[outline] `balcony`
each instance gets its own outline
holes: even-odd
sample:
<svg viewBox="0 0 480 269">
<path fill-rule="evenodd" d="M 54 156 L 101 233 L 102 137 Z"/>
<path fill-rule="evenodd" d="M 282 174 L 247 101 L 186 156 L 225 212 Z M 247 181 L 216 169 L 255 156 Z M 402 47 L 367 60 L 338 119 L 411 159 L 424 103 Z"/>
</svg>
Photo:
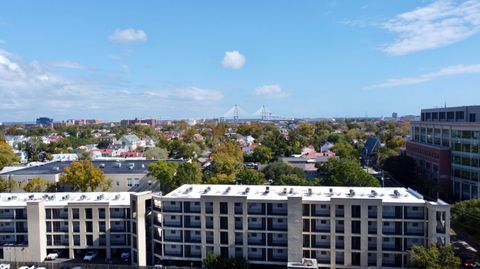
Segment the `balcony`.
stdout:
<svg viewBox="0 0 480 269">
<path fill-rule="evenodd" d="M 200 213 L 201 207 L 199 202 L 184 202 L 184 213 Z"/>
<path fill-rule="evenodd" d="M 268 213 L 269 215 L 273 215 L 286 216 L 288 213 L 287 208 L 287 204 L 285 203 L 269 203 L 268 206 Z"/>
<path fill-rule="evenodd" d="M 377 218 L 378 212 L 377 214 L 378 209 L 377 211 L 377 206 L 368 206 L 368 218 Z"/>
<path fill-rule="evenodd" d="M 166 216 L 165 215 L 164 222 L 164 227 L 182 227 L 182 223 L 181 218 L 180 216 L 173 218 Z"/>
<path fill-rule="evenodd" d="M 200 217 L 198 216 L 185 216 L 185 227 L 190 228 L 200 228 L 201 226 Z"/>
<path fill-rule="evenodd" d="M 406 206 L 404 210 L 405 219 L 423 219 L 425 218 L 424 207 L 412 206 Z"/>
<path fill-rule="evenodd" d="M 185 243 L 200 243 L 201 241 L 201 237 L 200 232 L 189 231 L 185 231 Z"/>
<path fill-rule="evenodd" d="M 255 245 L 262 246 L 266 245 L 266 243 L 265 234 L 251 233 L 248 234 L 248 240 L 247 238 L 248 245 Z"/>
<path fill-rule="evenodd" d="M 384 235 L 401 235 L 402 231 L 401 230 L 401 222 L 384 222 L 382 231 Z"/>
<path fill-rule="evenodd" d="M 0 233 L 13 233 L 15 231 L 15 227 L 13 226 L 13 222 L 11 225 L 8 225 L 0 226 Z"/>
<path fill-rule="evenodd" d="M 241 217 L 239 218 L 240 217 L 236 217 L 235 220 L 235 229 L 240 230 L 244 229 L 243 228 L 243 221 Z"/>
<path fill-rule="evenodd" d="M 183 257 L 183 251 L 182 246 L 176 245 L 165 245 L 164 248 L 164 252 L 165 256 L 182 257 Z"/>
<path fill-rule="evenodd" d="M 249 203 L 248 206 L 248 214 L 253 215 L 264 215 L 265 213 L 265 204 L 261 203 Z"/>
<path fill-rule="evenodd" d="M 251 230 L 265 230 L 265 219 L 263 218 L 248 218 L 248 229 Z"/>
<path fill-rule="evenodd" d="M 205 225 L 207 229 L 213 229 L 213 217 L 209 217 L 207 216 L 205 220 Z"/>
<path fill-rule="evenodd" d="M 269 218 L 268 221 L 268 230 L 275 231 L 286 231 L 288 230 L 287 219 L 273 219 Z"/>
<path fill-rule="evenodd" d="M 316 204 L 312 204 L 311 207 L 311 215 L 313 216 L 326 217 L 330 217 L 330 206 L 328 205 Z"/>
<path fill-rule="evenodd" d="M 400 206 L 384 206 L 383 209 L 383 218 L 386 219 L 401 219 L 402 217 L 402 207 Z"/>
<path fill-rule="evenodd" d="M 288 238 L 287 234 L 268 234 L 268 245 L 271 246 L 288 246 Z"/>
<path fill-rule="evenodd" d="M 182 207 L 181 202 L 166 202 L 164 203 L 163 212 L 176 213 L 181 213 L 182 211 Z"/>
<path fill-rule="evenodd" d="M 336 206 L 335 212 L 335 216 L 338 217 L 344 217 L 344 209 L 343 205 L 339 206 Z"/>
<path fill-rule="evenodd" d="M 241 203 L 235 203 L 234 210 L 235 214 L 239 215 L 243 214 L 243 204 Z"/>
<path fill-rule="evenodd" d="M 422 236 L 424 235 L 425 231 L 424 227 L 424 223 L 406 222 L 404 225 L 404 231 L 405 235 Z"/>
<path fill-rule="evenodd" d="M 330 231 L 330 221 L 328 220 L 314 220 L 313 230 L 314 232 L 329 233 Z"/>
</svg>

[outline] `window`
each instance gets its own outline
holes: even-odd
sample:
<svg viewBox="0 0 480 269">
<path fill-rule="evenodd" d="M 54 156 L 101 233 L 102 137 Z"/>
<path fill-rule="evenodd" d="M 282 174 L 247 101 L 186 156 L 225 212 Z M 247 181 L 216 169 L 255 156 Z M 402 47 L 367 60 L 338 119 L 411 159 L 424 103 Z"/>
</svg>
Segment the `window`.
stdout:
<svg viewBox="0 0 480 269">
<path fill-rule="evenodd" d="M 85 215 L 86 219 L 92 219 L 92 208 L 86 208 L 85 211 Z"/>
<path fill-rule="evenodd" d="M 127 185 L 128 187 L 132 187 L 133 186 L 132 179 L 133 178 L 127 178 Z"/>
<path fill-rule="evenodd" d="M 220 217 L 220 229 L 228 229 L 228 217 Z"/>
<path fill-rule="evenodd" d="M 283 219 L 279 219 L 278 218 L 277 223 L 283 223 Z"/>
<path fill-rule="evenodd" d="M 224 202 L 220 202 L 220 214 L 228 214 L 228 203 Z"/>
</svg>

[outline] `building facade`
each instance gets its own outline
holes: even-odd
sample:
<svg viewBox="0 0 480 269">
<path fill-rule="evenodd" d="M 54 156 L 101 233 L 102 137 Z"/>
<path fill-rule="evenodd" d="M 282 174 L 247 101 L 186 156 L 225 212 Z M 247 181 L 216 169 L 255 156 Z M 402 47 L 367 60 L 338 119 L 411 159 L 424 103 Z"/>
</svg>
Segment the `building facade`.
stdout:
<svg viewBox="0 0 480 269">
<path fill-rule="evenodd" d="M 82 260 L 87 251 L 98 251 L 98 259 L 120 259 L 121 253 L 127 251 L 131 253 L 131 263 L 135 265 L 147 265 L 149 235 L 145 232 L 149 230 L 150 208 L 152 194 L 148 192 L 135 193 L 119 192 L 115 193 L 0 193 L 0 261 L 15 262 L 43 262 L 49 253 L 61 251 L 61 258 Z"/>
<path fill-rule="evenodd" d="M 427 109 L 422 109 L 421 114 L 420 121 L 415 121 L 411 123 L 411 140 L 407 141 L 406 150 L 407 155 L 415 159 L 420 173 L 424 176 L 438 182 L 451 190 L 454 199 L 458 200 L 479 198 L 480 156 L 480 106 L 465 106 L 463 107 L 458 107 Z"/>
<path fill-rule="evenodd" d="M 230 257 L 240 256 L 246 258 L 250 264 L 263 267 L 270 266 L 286 266 L 287 262 L 300 263 L 305 258 L 316 258 L 319 268 L 400 268 L 406 266 L 406 251 L 413 245 L 427 246 L 431 243 L 449 244 L 450 209 L 449 205 L 440 200 L 435 202 L 424 200 L 421 195 L 410 189 L 399 188 L 337 187 L 312 187 L 217 185 L 184 185 L 165 196 L 153 194 L 153 246 L 154 264 L 199 266 L 209 252 Z"/>
</svg>

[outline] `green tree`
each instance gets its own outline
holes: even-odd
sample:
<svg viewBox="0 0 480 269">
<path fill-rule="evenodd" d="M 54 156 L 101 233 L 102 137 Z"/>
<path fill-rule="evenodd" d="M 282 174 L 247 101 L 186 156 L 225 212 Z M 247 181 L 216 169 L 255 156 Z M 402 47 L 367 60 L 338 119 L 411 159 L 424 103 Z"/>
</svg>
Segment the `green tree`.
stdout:
<svg viewBox="0 0 480 269">
<path fill-rule="evenodd" d="M 245 185 L 260 185 L 265 184 L 265 176 L 263 173 L 253 169 L 243 168 L 237 175 L 237 183 Z"/>
<path fill-rule="evenodd" d="M 472 199 L 458 202 L 453 205 L 451 209 L 451 214 L 452 226 L 456 229 L 463 231 L 471 236 L 477 240 L 480 238 L 480 233 L 477 228 L 480 227 L 480 199 Z"/>
<path fill-rule="evenodd" d="M 28 183 L 24 184 L 21 185 L 21 188 L 26 192 L 46 192 L 49 187 L 49 182 L 38 177 L 35 177 L 28 181 Z"/>
<path fill-rule="evenodd" d="M 434 244 L 427 248 L 420 246 L 414 246 L 407 252 L 408 268 L 429 269 L 455 269 L 460 267 L 461 262 L 459 257 L 455 256 L 454 250 L 452 245 L 443 246 Z"/>
<path fill-rule="evenodd" d="M 243 153 L 241 149 L 235 141 L 229 141 L 217 145 L 211 155 L 211 157 L 214 163 L 214 171 L 215 175 L 222 174 L 226 175 L 226 177 L 235 179 L 235 175 L 243 168 Z"/>
<path fill-rule="evenodd" d="M 299 186 L 305 186 L 310 185 L 310 183 L 306 178 L 302 177 L 300 177 L 296 174 L 287 174 L 285 175 L 281 175 L 279 178 L 279 180 L 273 182 L 274 185 L 280 185 Z"/>
<path fill-rule="evenodd" d="M 151 147 L 153 148 L 148 148 L 144 153 L 145 158 L 151 160 L 163 160 L 168 159 L 168 152 L 166 149 L 155 147 Z"/>
<path fill-rule="evenodd" d="M 281 162 L 275 162 L 268 165 L 264 168 L 262 172 L 265 174 L 265 178 L 270 181 L 271 180 L 273 185 L 281 185 L 281 178 L 282 176 L 291 175 L 293 174 L 297 176 L 297 178 L 303 179 L 307 179 L 306 178 L 305 172 L 301 169 Z"/>
<path fill-rule="evenodd" d="M 70 166 L 65 168 L 61 176 L 59 181 L 60 185 L 66 185 L 71 187 L 72 191 L 91 192 L 99 190 L 106 191 L 111 188 L 112 180 L 107 179 L 105 175 L 100 168 L 96 167 L 91 161 L 87 160 L 81 160 L 76 162 L 72 162 Z"/>
<path fill-rule="evenodd" d="M 19 161 L 19 160 L 18 156 L 16 156 L 12 149 L 8 144 L 3 141 L 0 141 L 0 170 L 4 169 L 2 168 L 9 165 L 10 165 Z"/>
<path fill-rule="evenodd" d="M 345 141 L 341 140 L 337 142 L 336 142 L 333 148 L 332 149 L 336 154 L 338 156 L 341 158 L 348 158 L 357 160 L 359 157 L 358 153 L 352 145 Z"/>
<path fill-rule="evenodd" d="M 0 178 L 0 192 L 11 192 L 15 189 L 16 185 L 16 181 L 9 179 L 5 179 L 1 177 Z"/>
<path fill-rule="evenodd" d="M 259 162 L 263 164 L 269 163 L 272 159 L 273 158 L 273 154 L 272 150 L 268 147 L 264 146 L 257 146 L 254 150 L 252 154 L 253 159 L 257 162 Z"/>
<path fill-rule="evenodd" d="M 360 165 L 357 160 L 349 159 L 338 159 L 332 158 L 320 168 L 326 175 L 322 185 L 333 186 L 362 186 L 379 187 L 380 185 L 378 180 L 374 177 L 365 172 Z"/>
<path fill-rule="evenodd" d="M 200 165 L 197 163 L 192 163 L 187 162 L 180 164 L 177 168 L 176 173 L 173 178 L 175 184 L 174 188 L 176 188 L 184 184 L 197 184 L 201 183 L 202 179 L 202 171 Z"/>
<path fill-rule="evenodd" d="M 160 188 L 162 192 L 167 193 L 175 189 L 176 185 L 174 178 L 179 163 L 172 162 L 168 162 L 164 160 L 161 160 L 155 163 L 151 163 L 148 168 L 149 172 L 148 175 L 153 177 L 157 179 L 160 184 Z"/>
</svg>

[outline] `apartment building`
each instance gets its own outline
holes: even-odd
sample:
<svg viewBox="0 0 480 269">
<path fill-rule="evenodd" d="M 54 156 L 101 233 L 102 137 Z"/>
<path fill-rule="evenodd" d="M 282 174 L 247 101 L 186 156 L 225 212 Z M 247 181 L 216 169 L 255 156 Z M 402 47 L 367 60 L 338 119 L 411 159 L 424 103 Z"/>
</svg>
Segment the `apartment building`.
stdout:
<svg viewBox="0 0 480 269">
<path fill-rule="evenodd" d="M 303 264 L 304 259 L 316 259 L 319 268 L 400 268 L 406 266 L 406 251 L 413 245 L 427 246 L 431 243 L 449 244 L 450 211 L 449 205 L 442 201 L 427 201 L 418 193 L 410 189 L 400 188 L 265 186 L 219 185 L 184 185 L 164 196 L 153 194 L 153 246 L 154 264 L 199 266 L 209 252 L 231 257 L 238 256 L 246 258 L 251 265 L 260 267 L 283 266 L 289 264 Z"/>
<path fill-rule="evenodd" d="M 159 191 L 159 186 L 156 180 L 148 176 L 148 165 L 157 161 L 155 160 L 95 160 L 91 162 L 105 173 L 106 178 L 112 180 L 110 191 L 120 192 L 131 191 L 146 191 L 144 190 Z M 71 161 L 53 161 L 37 166 L 33 166 L 6 172 L 0 173 L 0 177 L 9 180 L 16 181 L 16 185 L 15 192 L 23 192 L 21 185 L 26 183 L 33 178 L 40 178 L 52 184 L 57 183 L 60 179 L 61 175 L 66 167 L 71 166 Z M 71 191 L 66 185 L 58 191 Z M 183 162 L 183 160 L 166 160 L 173 162 Z"/>
<path fill-rule="evenodd" d="M 407 155 L 415 159 L 417 164 L 418 170 L 424 177 L 429 178 L 451 190 L 454 199 L 457 200 L 479 198 L 480 160 L 480 106 L 464 106 L 462 107 L 451 107 L 428 109 L 421 110 L 421 114 L 420 121 L 413 121 L 411 124 L 411 140 L 407 141 L 406 150 Z"/>
<path fill-rule="evenodd" d="M 94 250 L 98 252 L 98 258 L 103 262 L 107 259 L 119 259 L 122 252 L 130 251 L 131 263 L 135 265 L 147 265 L 149 240 L 150 222 L 151 192 L 142 192 L 136 193 L 120 192 L 112 193 L 0 193 L 0 261 L 19 262 L 42 262 L 50 252 L 62 251 L 62 258 L 82 260 L 86 252 Z"/>
</svg>

